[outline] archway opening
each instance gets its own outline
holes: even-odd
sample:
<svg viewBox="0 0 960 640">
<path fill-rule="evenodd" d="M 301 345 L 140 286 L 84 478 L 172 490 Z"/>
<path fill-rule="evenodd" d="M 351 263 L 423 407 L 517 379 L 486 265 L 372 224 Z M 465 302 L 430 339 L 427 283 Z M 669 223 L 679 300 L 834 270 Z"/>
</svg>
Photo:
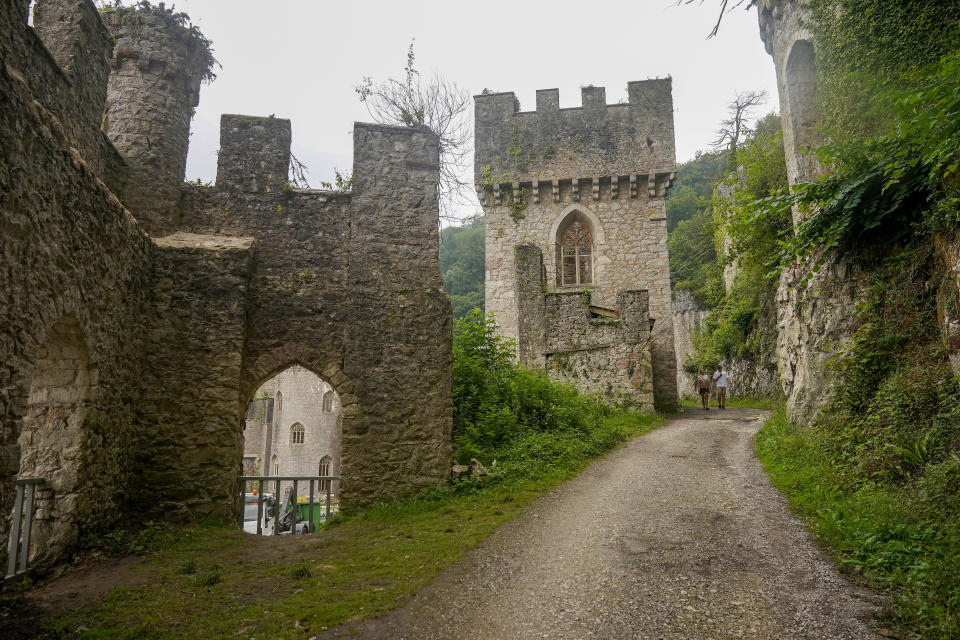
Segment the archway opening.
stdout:
<svg viewBox="0 0 960 640">
<path fill-rule="evenodd" d="M 789 125 L 792 129 L 795 149 L 810 148 L 821 143 L 820 122 L 820 112 L 818 98 L 817 77 L 814 46 L 808 40 L 799 40 L 792 45 L 786 64 L 786 80 L 785 84 L 789 111 Z"/>
<path fill-rule="evenodd" d="M 244 428 L 244 474 L 284 478 L 297 477 L 340 476 L 342 424 L 342 406 L 338 395 L 330 384 L 303 366 L 292 365 L 267 380 L 256 390 L 247 406 Z M 294 487 L 293 481 L 281 480 L 277 491 L 277 482 L 268 478 L 262 482 L 248 481 L 244 512 L 245 530 L 255 532 L 257 516 L 257 494 L 261 493 L 282 512 L 289 505 Z M 339 510 L 339 482 L 316 481 L 313 486 L 315 507 L 325 500 L 328 484 L 331 491 L 332 510 Z M 301 503 L 309 502 L 310 483 L 298 480 L 295 499 Z M 324 468 L 327 473 L 317 473 Z M 249 468 L 255 473 L 246 473 Z"/>
<path fill-rule="evenodd" d="M 82 331 L 75 318 L 67 315 L 54 323 L 37 353 L 29 389 L 26 410 L 18 440 L 20 451 L 18 479 L 42 478 L 44 482 L 37 490 L 29 556 L 31 564 L 45 564 L 61 558 L 76 543 L 78 532 L 76 507 L 82 487 L 79 477 L 84 436 L 84 424 L 91 393 L 91 376 L 88 353 Z"/>
</svg>

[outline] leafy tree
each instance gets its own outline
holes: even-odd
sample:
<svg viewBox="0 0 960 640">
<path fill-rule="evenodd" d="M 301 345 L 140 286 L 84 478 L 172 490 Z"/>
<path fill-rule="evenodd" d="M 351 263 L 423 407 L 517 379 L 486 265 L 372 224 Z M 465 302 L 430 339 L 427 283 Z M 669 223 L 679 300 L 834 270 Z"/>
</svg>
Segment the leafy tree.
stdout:
<svg viewBox="0 0 960 640">
<path fill-rule="evenodd" d="M 679 165 L 677 169 L 677 177 L 671 190 L 666 199 L 667 231 L 672 232 L 680 221 L 693 218 L 696 213 L 709 210 L 712 205 L 712 194 L 717 182 L 724 176 L 726 164 L 726 151 L 718 152 L 698 152 L 693 160 Z"/>
<path fill-rule="evenodd" d="M 692 218 L 680 221 L 668 239 L 668 247 L 670 255 L 671 277 L 675 291 L 682 290 L 688 292 L 693 300 L 701 307 L 711 308 L 718 303 L 723 294 L 722 270 L 717 258 L 714 237 L 714 223 L 712 215 L 706 211 L 700 211 Z"/>
<path fill-rule="evenodd" d="M 483 216 L 478 216 L 459 226 L 446 227 L 441 231 L 440 246 L 440 266 L 445 290 L 450 294 L 455 319 L 464 318 L 476 309 L 483 313 L 484 303 L 485 261 L 485 226 Z"/>
</svg>

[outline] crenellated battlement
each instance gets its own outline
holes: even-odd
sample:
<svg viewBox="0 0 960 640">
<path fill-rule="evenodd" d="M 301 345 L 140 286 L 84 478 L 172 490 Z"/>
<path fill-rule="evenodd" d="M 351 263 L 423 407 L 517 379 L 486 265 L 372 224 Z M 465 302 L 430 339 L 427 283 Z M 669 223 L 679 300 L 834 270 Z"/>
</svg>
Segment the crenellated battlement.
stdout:
<svg viewBox="0 0 960 640">
<path fill-rule="evenodd" d="M 527 190 L 536 204 L 542 199 L 579 201 L 586 191 L 593 200 L 643 197 L 658 198 L 666 195 L 676 170 L 673 122 L 672 80 L 667 78 L 628 82 L 628 102 L 607 105 L 604 87 L 582 87 L 580 107 L 560 108 L 558 89 L 537 90 L 535 111 L 517 111 L 514 92 L 475 95 L 476 131 L 475 182 L 482 199 L 492 198 L 495 204 L 503 204 L 505 191 L 512 191 L 510 198 L 516 200 Z"/>
<path fill-rule="evenodd" d="M 220 148 L 218 154 L 216 185 L 220 189 L 254 192 L 268 192 L 288 187 L 288 175 L 291 153 L 291 141 L 292 137 L 290 120 L 272 117 L 261 117 L 231 114 L 223 114 L 221 118 L 220 137 Z"/>
</svg>

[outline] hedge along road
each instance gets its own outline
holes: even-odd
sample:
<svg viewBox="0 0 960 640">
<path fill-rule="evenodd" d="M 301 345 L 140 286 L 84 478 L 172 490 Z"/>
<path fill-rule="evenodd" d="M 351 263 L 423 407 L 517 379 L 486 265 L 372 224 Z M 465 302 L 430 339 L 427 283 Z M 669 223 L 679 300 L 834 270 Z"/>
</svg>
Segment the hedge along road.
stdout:
<svg viewBox="0 0 960 640">
<path fill-rule="evenodd" d="M 882 603 L 877 595 L 854 586 L 838 573 L 769 482 L 753 451 L 753 437 L 769 413 L 751 409 L 687 409 L 687 413 L 592 464 L 584 473 L 530 506 L 521 518 L 506 524 L 458 564 L 449 568 L 408 604 L 384 617 L 329 630 L 321 639 L 362 638 L 489 640 L 582 638 L 615 639 L 829 638 L 844 639 L 875 638 L 873 618 Z"/>
</svg>

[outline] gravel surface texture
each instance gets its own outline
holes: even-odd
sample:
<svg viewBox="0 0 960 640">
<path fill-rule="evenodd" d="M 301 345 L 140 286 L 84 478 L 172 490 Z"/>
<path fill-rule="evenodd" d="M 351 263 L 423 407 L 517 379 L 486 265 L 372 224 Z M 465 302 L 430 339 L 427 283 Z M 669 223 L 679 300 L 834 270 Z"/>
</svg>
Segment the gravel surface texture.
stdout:
<svg viewBox="0 0 960 640">
<path fill-rule="evenodd" d="M 449 568 L 405 606 L 379 619 L 338 627 L 321 636 L 326 640 L 337 638 L 497 640 L 532 639 L 783 639 L 792 638 L 845 639 L 876 638 L 873 618 L 882 602 L 877 595 L 853 585 L 840 575 L 769 482 L 753 451 L 753 438 L 768 413 L 749 409 L 688 409 L 684 415 L 591 464 L 585 472 L 530 506 L 521 518 L 507 524 L 457 564 Z"/>
</svg>

